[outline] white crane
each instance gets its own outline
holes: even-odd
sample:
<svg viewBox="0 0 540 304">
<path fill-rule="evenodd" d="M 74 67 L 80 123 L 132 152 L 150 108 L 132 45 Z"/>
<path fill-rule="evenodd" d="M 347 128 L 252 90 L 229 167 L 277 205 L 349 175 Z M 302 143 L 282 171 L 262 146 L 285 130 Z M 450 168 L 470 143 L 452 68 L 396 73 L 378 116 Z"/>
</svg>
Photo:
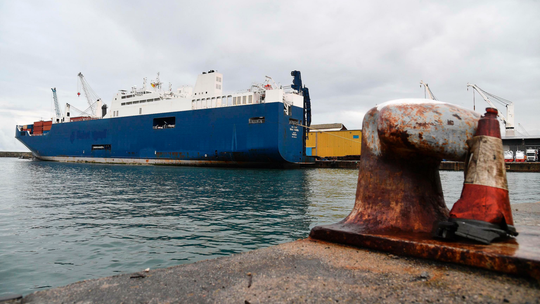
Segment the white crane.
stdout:
<svg viewBox="0 0 540 304">
<path fill-rule="evenodd" d="M 521 133 L 521 135 L 530 136 L 530 135 L 524 127 L 519 123 L 518 124 L 518 125 L 521 130 L 521 132 L 518 131 L 518 133 Z"/>
<path fill-rule="evenodd" d="M 428 84 L 424 83 L 421 79 L 420 83 L 420 87 L 424 86 L 425 99 L 427 97 L 426 94 L 428 94 L 431 100 L 437 100 L 432 92 L 429 87 Z"/>
<path fill-rule="evenodd" d="M 98 115 L 100 108 L 101 110 L 101 99 L 91 88 L 85 79 L 82 73 L 79 73 L 78 76 L 80 80 L 80 85 L 81 85 L 89 105 L 89 108 L 86 109 L 83 113 L 84 113 L 93 117 L 102 118 Z M 78 96 L 80 96 L 80 92 L 78 92 Z"/>
<path fill-rule="evenodd" d="M 56 119 L 55 120 L 56 123 L 59 123 L 62 118 L 62 114 L 60 109 L 56 92 L 56 88 L 51 88 L 52 92 L 53 92 L 53 96 L 54 102 Z"/>
<path fill-rule="evenodd" d="M 498 117 L 502 120 L 505 125 L 505 136 L 515 136 L 514 117 L 514 106 L 513 102 L 489 93 L 483 90 L 476 85 L 467 83 L 467 89 L 471 87 L 478 92 L 491 107 L 497 108 L 491 101 L 488 96 L 506 107 L 506 117 L 498 110 Z"/>
</svg>

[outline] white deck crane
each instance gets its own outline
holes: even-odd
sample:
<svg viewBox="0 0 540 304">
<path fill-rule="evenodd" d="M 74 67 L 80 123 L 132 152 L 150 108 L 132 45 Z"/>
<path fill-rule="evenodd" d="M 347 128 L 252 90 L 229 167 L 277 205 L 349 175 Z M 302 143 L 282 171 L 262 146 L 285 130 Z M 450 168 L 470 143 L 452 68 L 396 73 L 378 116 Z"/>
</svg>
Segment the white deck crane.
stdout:
<svg viewBox="0 0 540 304">
<path fill-rule="evenodd" d="M 426 94 L 429 95 L 430 99 L 433 100 L 437 100 L 432 92 L 429 87 L 427 83 L 424 83 L 421 79 L 420 83 L 420 87 L 424 86 L 425 99 L 426 98 L 427 98 Z"/>
<path fill-rule="evenodd" d="M 51 88 L 53 95 L 55 110 L 55 114 L 56 116 L 54 121 L 56 122 L 54 123 L 60 123 L 60 121 L 62 118 L 62 114 L 60 109 L 56 92 L 56 88 Z"/>
<path fill-rule="evenodd" d="M 93 91 L 89 85 L 81 72 L 78 75 L 80 82 L 89 106 L 83 113 L 89 115 L 93 117 L 100 118 L 99 111 L 101 110 L 101 106 L 102 102 L 100 97 Z M 78 96 L 80 96 L 80 92 L 78 92 Z"/>
<path fill-rule="evenodd" d="M 420 87 L 424 86 L 424 97 L 427 98 L 426 94 L 429 95 L 429 99 L 433 100 L 437 100 L 437 98 L 435 98 L 435 96 L 429 87 L 429 85 L 421 80 L 420 81 Z"/>
<path fill-rule="evenodd" d="M 498 116 L 503 122 L 505 126 L 505 136 L 515 136 L 514 117 L 514 106 L 513 102 L 489 93 L 483 90 L 476 85 L 467 83 L 467 89 L 471 87 L 478 92 L 491 107 L 497 108 L 491 101 L 488 96 L 506 107 L 506 117 L 498 110 Z"/>
</svg>

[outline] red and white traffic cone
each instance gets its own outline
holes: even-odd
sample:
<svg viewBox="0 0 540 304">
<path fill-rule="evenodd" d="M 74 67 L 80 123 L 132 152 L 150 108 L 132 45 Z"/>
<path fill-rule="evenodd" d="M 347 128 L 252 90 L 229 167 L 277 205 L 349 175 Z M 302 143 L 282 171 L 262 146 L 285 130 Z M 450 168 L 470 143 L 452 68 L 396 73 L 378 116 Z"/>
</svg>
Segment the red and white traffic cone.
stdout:
<svg viewBox="0 0 540 304">
<path fill-rule="evenodd" d="M 460 199 L 455 203 L 450 213 L 450 218 L 446 221 L 440 222 L 435 225 L 433 233 L 435 237 L 450 238 L 461 237 L 478 241 L 485 244 L 489 244 L 496 238 L 518 235 L 514 225 L 510 206 L 502 142 L 500 135 L 499 121 L 497 119 L 497 108 L 487 108 L 485 115 L 480 118 L 475 136 L 467 141 L 469 152 L 466 161 L 465 181 Z"/>
</svg>

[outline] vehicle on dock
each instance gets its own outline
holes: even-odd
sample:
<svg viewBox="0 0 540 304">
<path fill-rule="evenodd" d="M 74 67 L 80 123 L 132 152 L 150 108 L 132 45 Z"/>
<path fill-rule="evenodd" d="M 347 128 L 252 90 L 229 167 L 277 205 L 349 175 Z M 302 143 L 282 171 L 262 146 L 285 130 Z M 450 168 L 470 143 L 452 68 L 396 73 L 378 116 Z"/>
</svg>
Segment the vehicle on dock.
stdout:
<svg viewBox="0 0 540 304">
<path fill-rule="evenodd" d="M 53 89 L 57 115 L 50 121 L 37 121 L 32 124 L 16 126 L 16 138 L 28 148 L 37 159 L 53 161 L 112 163 L 229 166 L 278 166 L 311 162 L 311 158 L 305 155 L 305 135 L 311 121 L 311 111 L 309 91 L 302 83 L 300 71 L 292 71 L 293 84 L 289 86 L 279 86 L 268 75 L 263 83 L 253 85 L 245 91 L 229 94 L 223 92 L 223 74 L 210 70 L 199 75 L 194 87 L 184 86 L 173 92 L 172 85 L 163 90 L 159 77 L 148 86 L 145 78 L 141 89 L 120 90 L 112 99 L 109 111 L 85 81 L 83 75 L 79 74 L 84 92 L 88 100 L 89 108 L 74 117 L 74 106 L 66 104 L 65 113 L 61 114 L 58 108 L 55 89 Z"/>
<path fill-rule="evenodd" d="M 513 162 L 514 160 L 514 154 L 512 150 L 508 150 L 504 151 L 504 161 L 507 162 Z"/>
<path fill-rule="evenodd" d="M 525 152 L 520 150 L 517 150 L 515 154 L 515 162 L 525 162 L 526 158 Z"/>
<path fill-rule="evenodd" d="M 526 152 L 527 162 L 537 162 L 538 160 L 538 150 L 536 149 L 527 149 Z"/>
</svg>

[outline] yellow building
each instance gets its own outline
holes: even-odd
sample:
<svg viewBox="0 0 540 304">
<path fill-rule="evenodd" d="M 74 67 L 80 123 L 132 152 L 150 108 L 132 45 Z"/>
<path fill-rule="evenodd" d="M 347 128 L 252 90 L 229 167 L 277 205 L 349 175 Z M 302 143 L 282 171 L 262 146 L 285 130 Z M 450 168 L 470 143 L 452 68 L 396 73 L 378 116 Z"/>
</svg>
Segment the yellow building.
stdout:
<svg viewBox="0 0 540 304">
<path fill-rule="evenodd" d="M 308 155 L 326 158 L 327 157 L 335 157 L 358 156 L 361 154 L 361 130 L 347 130 L 343 124 L 325 124 L 323 125 L 312 125 L 306 141 L 306 154 Z"/>
</svg>

